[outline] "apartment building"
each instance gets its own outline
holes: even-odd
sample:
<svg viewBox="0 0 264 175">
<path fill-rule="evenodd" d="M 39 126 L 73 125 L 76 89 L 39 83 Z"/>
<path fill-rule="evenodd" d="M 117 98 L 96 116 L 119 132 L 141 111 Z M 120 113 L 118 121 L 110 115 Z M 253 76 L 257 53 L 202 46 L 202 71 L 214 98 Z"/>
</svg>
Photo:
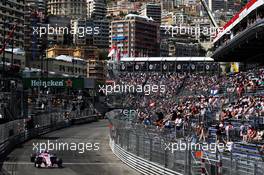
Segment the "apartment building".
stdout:
<svg viewBox="0 0 264 175">
<path fill-rule="evenodd" d="M 144 16 L 148 16 L 146 17 L 151 18 L 156 22 L 160 24 L 161 22 L 161 6 L 160 4 L 148 3 L 146 5 L 145 3 L 142 7 L 141 12 L 140 10 L 140 15 Z"/>
<path fill-rule="evenodd" d="M 40 35 L 33 29 L 35 28 L 39 28 L 44 25 L 46 16 L 46 1 L 44 0 L 25 0 L 25 22 L 25 26 L 24 31 L 25 29 L 24 42 L 24 46 L 26 58 L 26 66 L 30 66 L 30 62 L 33 60 L 40 59 L 41 56 L 43 56 L 45 48 L 46 48 L 45 43 L 46 39 L 43 39 L 46 37 L 40 37 Z"/>
<path fill-rule="evenodd" d="M 159 56 L 159 36 L 160 34 L 159 29 L 159 25 L 153 20 L 149 18 L 133 14 L 129 14 L 122 20 L 118 20 L 112 21 L 110 29 L 110 47 L 116 46 L 120 57 L 124 57 L 145 56 Z"/>
<path fill-rule="evenodd" d="M 103 82 L 106 80 L 106 62 L 105 60 L 91 59 L 92 60 L 88 60 L 87 69 L 87 77 L 98 80 L 98 81 Z"/>
<path fill-rule="evenodd" d="M 82 35 L 80 35 L 80 32 L 77 33 L 73 35 L 73 43 L 79 46 L 91 45 L 101 49 L 107 49 L 109 46 L 109 28 L 110 22 L 106 19 L 77 19 L 71 21 L 71 26 L 73 30 L 82 29 L 84 29 L 88 32 L 86 32 Z"/>
<path fill-rule="evenodd" d="M 101 19 L 105 18 L 107 11 L 106 1 L 104 0 L 87 0 L 87 16 L 88 18 L 97 19 Z"/>
<path fill-rule="evenodd" d="M 63 16 L 67 16 L 72 18 L 74 19 L 81 18 L 85 18 L 87 15 L 87 4 L 86 0 L 73 0 L 75 1 L 69 0 L 47 0 L 47 4 L 48 14 L 55 15 Z"/>
<path fill-rule="evenodd" d="M 5 0 L 1 0 L 0 3 L 0 46 L 2 47 L 4 42 L 4 38 L 8 38 L 8 34 L 13 30 L 13 26 L 16 25 L 12 39 L 9 43 L 8 41 L 7 47 L 11 47 L 13 41 L 13 46 L 16 47 L 23 48 L 24 46 L 24 8 L 25 4 L 24 0 L 15 0 L 9 1 Z"/>
</svg>

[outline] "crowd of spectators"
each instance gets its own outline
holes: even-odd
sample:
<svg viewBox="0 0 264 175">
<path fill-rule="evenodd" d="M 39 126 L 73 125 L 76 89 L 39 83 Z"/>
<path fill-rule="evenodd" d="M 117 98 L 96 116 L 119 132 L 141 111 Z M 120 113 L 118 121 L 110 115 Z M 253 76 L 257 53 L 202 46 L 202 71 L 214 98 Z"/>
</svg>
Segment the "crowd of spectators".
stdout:
<svg viewBox="0 0 264 175">
<path fill-rule="evenodd" d="M 230 93 L 235 93 L 240 97 L 246 92 L 255 92 L 259 89 L 264 89 L 264 69 L 260 69 L 258 70 L 252 70 L 244 72 L 240 72 L 229 77 L 227 77 L 226 81 L 222 81 L 222 84 L 227 84 L 228 86 L 228 87 L 227 91 Z"/>
<path fill-rule="evenodd" d="M 219 76 L 217 75 L 210 76 L 206 75 L 202 75 L 197 73 L 198 74 L 189 74 L 186 84 L 185 83 L 184 87 L 187 91 L 192 92 L 195 94 L 207 94 L 209 93 L 213 95 L 217 93 L 220 89 L 220 85 L 219 81 L 221 80 Z"/>
<path fill-rule="evenodd" d="M 236 25 L 235 25 L 233 29 L 232 28 L 233 35 L 232 35 L 229 33 L 228 32 L 224 35 L 222 37 L 217 43 L 216 41 L 215 48 L 219 48 L 222 44 L 227 44 L 227 42 L 228 42 L 237 35 L 249 28 L 251 27 L 260 21 L 264 19 L 264 10 L 263 6 L 255 10 L 250 13 L 247 17 L 243 19 Z"/>
<path fill-rule="evenodd" d="M 222 142 L 226 143 L 231 141 L 238 140 L 246 142 L 257 142 L 261 141 L 263 137 L 263 133 L 259 119 L 264 116 L 264 98 L 263 93 L 264 69 L 260 69 L 241 72 L 228 75 L 208 75 L 196 73 L 191 74 L 163 73 L 122 73 L 118 79 L 119 82 L 130 84 L 166 84 L 166 93 L 162 94 L 158 93 L 149 95 L 129 94 L 123 95 L 123 103 L 126 103 L 130 108 L 138 110 L 136 122 L 143 124 L 146 128 L 155 126 L 159 130 L 169 129 L 177 134 L 182 133 L 190 135 L 198 141 L 203 142 L 208 141 L 211 136 L 209 130 L 211 128 L 215 129 L 216 142 Z M 221 87 L 225 90 L 220 92 Z M 188 92 L 182 94 L 181 91 Z"/>
<path fill-rule="evenodd" d="M 261 96 L 243 96 L 239 98 L 238 99 L 237 101 L 230 104 L 222 110 L 221 115 L 221 120 L 236 119 L 247 119 L 247 121 L 250 117 L 259 116 L 264 116 L 264 107 L 263 109 L 264 103 L 264 98 Z"/>
</svg>

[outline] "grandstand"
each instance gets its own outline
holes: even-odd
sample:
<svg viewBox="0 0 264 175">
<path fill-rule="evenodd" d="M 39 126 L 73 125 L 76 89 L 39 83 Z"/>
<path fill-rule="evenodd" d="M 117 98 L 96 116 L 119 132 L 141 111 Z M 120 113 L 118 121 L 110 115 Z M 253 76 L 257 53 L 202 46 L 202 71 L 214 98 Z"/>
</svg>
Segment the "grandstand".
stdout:
<svg viewBox="0 0 264 175">
<path fill-rule="evenodd" d="M 149 85 L 165 85 L 167 91 L 163 94 L 160 89 L 147 95 L 143 93 L 114 93 L 110 96 L 115 96 L 114 100 L 118 100 L 125 109 L 132 109 L 138 112 L 131 120 L 133 132 L 138 132 L 139 137 L 141 137 L 139 127 L 144 128 L 142 132 L 147 133 L 148 137 L 153 138 L 157 137 L 173 141 L 190 139 L 194 143 L 222 143 L 226 146 L 223 152 L 212 153 L 207 151 L 201 159 L 212 160 L 210 161 L 205 161 L 207 174 L 215 174 L 211 171 L 222 171 L 223 174 L 235 173 L 246 174 L 263 174 L 264 128 L 264 68 L 260 65 L 254 65 L 254 69 L 244 69 L 243 71 L 224 73 L 220 68 L 220 64 L 204 59 L 204 62 L 185 59 L 180 61 L 176 59 L 170 60 L 154 58 L 130 58 L 121 60 L 120 73 L 112 80 L 117 84 L 126 84 L 130 86 L 142 85 L 143 87 Z M 221 168 L 214 167 L 217 163 L 221 163 Z M 150 145 L 145 145 L 145 140 L 142 147 L 146 149 Z M 164 69 L 164 65 L 168 66 L 169 69 Z M 178 69 L 178 64 L 180 66 L 182 70 Z M 251 67 L 250 64 L 244 67 Z M 180 169 L 174 168 L 177 172 Z M 158 164 L 160 159 L 156 159 Z"/>
<path fill-rule="evenodd" d="M 214 40 L 214 46 L 213 48 L 214 52 L 212 56 L 216 61 L 228 61 L 228 59 L 234 61 L 257 61 L 257 62 L 263 58 L 263 54 L 264 44 L 263 46 L 264 38 L 263 32 L 264 18 L 264 0 L 251 0 L 229 21 L 225 24 L 223 32 L 219 32 Z"/>
</svg>

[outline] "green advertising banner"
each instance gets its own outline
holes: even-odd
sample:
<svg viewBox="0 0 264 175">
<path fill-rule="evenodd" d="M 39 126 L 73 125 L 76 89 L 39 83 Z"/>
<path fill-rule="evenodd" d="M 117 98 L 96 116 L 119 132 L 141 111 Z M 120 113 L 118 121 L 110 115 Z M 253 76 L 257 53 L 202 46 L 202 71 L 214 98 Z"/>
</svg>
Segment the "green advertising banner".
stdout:
<svg viewBox="0 0 264 175">
<path fill-rule="evenodd" d="M 23 81 L 24 88 L 32 88 L 45 87 L 62 88 L 68 88 L 79 89 L 83 89 L 84 87 L 84 79 L 82 78 L 24 78 Z"/>
</svg>

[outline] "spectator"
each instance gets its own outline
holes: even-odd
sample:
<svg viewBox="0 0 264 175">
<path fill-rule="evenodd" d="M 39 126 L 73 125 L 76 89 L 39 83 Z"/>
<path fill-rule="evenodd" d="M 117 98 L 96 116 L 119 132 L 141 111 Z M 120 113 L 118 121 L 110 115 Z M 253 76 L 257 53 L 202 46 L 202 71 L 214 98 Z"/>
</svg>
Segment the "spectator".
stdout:
<svg viewBox="0 0 264 175">
<path fill-rule="evenodd" d="M 200 131 L 199 141 L 205 142 L 206 140 L 207 132 L 206 128 L 202 122 L 199 126 L 199 131 L 200 129 L 199 133 Z"/>
<path fill-rule="evenodd" d="M 226 127 L 225 126 L 226 137 L 227 137 L 226 141 L 229 142 L 231 141 L 231 138 L 230 137 L 232 132 L 234 128 L 234 127 L 230 121 Z"/>
<path fill-rule="evenodd" d="M 247 128 L 244 122 L 242 122 L 242 125 L 240 127 L 240 136 L 242 137 L 242 141 L 245 142 L 247 141 Z"/>
<path fill-rule="evenodd" d="M 253 141 L 258 141 L 258 142 L 263 140 L 264 132 L 264 131 L 258 130 L 255 138 L 253 138 Z"/>
<path fill-rule="evenodd" d="M 257 135 L 257 133 L 255 129 L 251 126 L 250 125 L 247 133 L 247 140 L 248 142 L 252 142 L 253 140 Z"/>
<path fill-rule="evenodd" d="M 224 142 L 221 128 L 220 129 L 219 125 L 216 125 L 216 129 L 215 127 L 216 131 L 216 142 L 219 143 L 223 143 Z"/>
<path fill-rule="evenodd" d="M 151 124 L 151 122 L 149 116 L 147 116 L 144 120 L 143 122 L 146 128 L 147 127 Z"/>
<path fill-rule="evenodd" d="M 175 119 L 175 126 L 177 131 L 178 131 L 182 128 L 183 122 L 181 117 L 180 116 L 176 116 L 178 117 Z"/>
</svg>

